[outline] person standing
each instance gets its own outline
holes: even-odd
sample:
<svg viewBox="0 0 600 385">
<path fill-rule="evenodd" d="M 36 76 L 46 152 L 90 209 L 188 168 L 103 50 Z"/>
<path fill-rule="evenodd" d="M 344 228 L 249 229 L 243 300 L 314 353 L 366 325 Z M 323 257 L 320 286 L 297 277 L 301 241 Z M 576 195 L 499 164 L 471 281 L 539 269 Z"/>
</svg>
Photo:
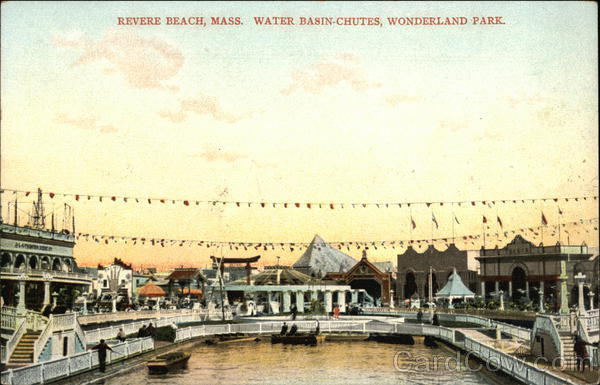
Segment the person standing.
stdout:
<svg viewBox="0 0 600 385">
<path fill-rule="evenodd" d="M 117 338 L 120 342 L 124 342 L 126 339 L 126 335 L 123 330 L 124 329 L 120 328 L 118 334 L 117 333 Z"/>
<path fill-rule="evenodd" d="M 417 314 L 417 321 L 418 323 L 422 323 L 423 319 L 423 314 L 422 310 L 419 309 L 418 313 Z"/>
<path fill-rule="evenodd" d="M 432 325 L 436 326 L 440 326 L 439 319 L 439 317 L 436 310 L 432 318 Z"/>
<path fill-rule="evenodd" d="M 587 350 L 586 345 L 590 345 L 578 336 L 577 335 L 574 347 L 574 352 L 576 356 L 577 367 L 577 371 L 581 371 L 581 372 L 585 371 L 585 365 L 589 358 Z"/>
<path fill-rule="evenodd" d="M 151 324 L 153 323 L 149 323 L 149 325 L 147 329 L 146 330 L 147 334 L 146 335 L 151 337 L 154 338 L 155 338 L 156 334 L 156 328 Z"/>
<path fill-rule="evenodd" d="M 91 348 L 93 350 L 98 350 L 99 366 L 100 373 L 101 372 L 105 372 L 106 366 L 106 362 L 107 350 L 113 351 L 108 344 L 106 344 L 104 339 L 101 339 L 99 344 L 98 344 Z"/>
<path fill-rule="evenodd" d="M 137 336 L 138 338 L 142 338 L 147 336 L 147 330 L 146 325 L 142 325 L 142 327 L 138 330 L 138 334 Z"/>
<path fill-rule="evenodd" d="M 288 328 L 288 326 L 286 322 L 284 322 L 281 329 L 280 334 L 281 335 L 286 335 Z"/>
</svg>

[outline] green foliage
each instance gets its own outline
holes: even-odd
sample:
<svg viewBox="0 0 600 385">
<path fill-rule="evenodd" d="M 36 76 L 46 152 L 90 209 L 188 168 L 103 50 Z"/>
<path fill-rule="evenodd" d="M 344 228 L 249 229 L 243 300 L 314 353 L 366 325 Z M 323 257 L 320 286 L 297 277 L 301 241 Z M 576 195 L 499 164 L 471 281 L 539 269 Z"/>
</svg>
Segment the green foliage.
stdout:
<svg viewBox="0 0 600 385">
<path fill-rule="evenodd" d="M 314 314 L 323 315 L 321 314 L 326 314 L 325 308 L 322 302 L 317 300 L 311 300 L 309 308 L 309 313 Z"/>
<path fill-rule="evenodd" d="M 174 329 L 169 325 L 169 326 L 160 327 L 156 329 L 156 333 L 155 340 L 160 341 L 164 341 L 173 342 L 175 341 L 176 333 Z"/>
</svg>

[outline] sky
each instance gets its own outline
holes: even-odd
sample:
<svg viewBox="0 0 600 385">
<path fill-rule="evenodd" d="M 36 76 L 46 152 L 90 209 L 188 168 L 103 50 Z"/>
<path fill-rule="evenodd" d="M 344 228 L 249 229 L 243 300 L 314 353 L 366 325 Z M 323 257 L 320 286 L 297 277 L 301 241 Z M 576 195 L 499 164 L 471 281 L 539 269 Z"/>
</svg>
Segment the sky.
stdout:
<svg viewBox="0 0 600 385">
<path fill-rule="evenodd" d="M 325 2 L 266 3 L 90 2 L 3 2 L 1 20 L 1 188 L 45 192 L 208 201 L 386 203 L 395 202 L 484 201 L 596 196 L 598 188 L 598 99 L 597 4 L 593 2 L 438 2 L 333 3 Z M 597 217 L 597 200 L 463 206 L 433 206 L 302 209 L 276 208 L 173 204 L 155 205 L 45 197 L 47 212 L 61 213 L 64 202 L 74 207 L 78 232 L 152 238 L 255 242 L 309 242 L 316 233 L 329 241 L 376 241 L 451 237 L 453 216 L 457 235 L 481 234 L 482 216 L 492 218 L 491 232 L 498 231 L 496 217 L 502 218 L 503 230 L 539 226 L 541 210 L 551 225 Z M 106 244 L 79 240 L 74 252 L 79 265 L 92 265 L 119 257 L 138 266 L 207 266 L 209 255 L 262 256 L 261 263 L 293 263 L 303 250 L 225 250 L 193 246 L 153 247 L 121 242 Z M 256 26 L 253 17 L 304 17 L 379 17 L 381 26 Z M 469 23 L 458 26 L 391 26 L 386 19 L 392 17 L 466 17 Z M 597 229 L 581 226 L 570 231 L 570 243 L 598 244 Z M 2 216 L 11 216 L 8 201 L 18 200 L 23 220 L 30 195 L 2 193 Z M 167 17 L 204 16 L 208 26 L 165 25 Z M 117 25 L 118 17 L 160 17 L 162 25 Z M 368 248 L 371 260 L 393 260 L 404 248 Z M 240 17 L 241 25 L 210 25 L 210 17 Z M 503 25 L 473 25 L 473 17 L 502 17 Z M 512 237 L 487 237 L 501 246 Z M 458 247 L 480 248 L 481 240 Z M 362 250 L 353 248 L 348 253 L 358 259 Z M 547 231 L 545 243 L 556 243 Z M 432 229 L 432 214 L 440 226 Z M 418 226 L 412 231 L 411 216 Z"/>
</svg>

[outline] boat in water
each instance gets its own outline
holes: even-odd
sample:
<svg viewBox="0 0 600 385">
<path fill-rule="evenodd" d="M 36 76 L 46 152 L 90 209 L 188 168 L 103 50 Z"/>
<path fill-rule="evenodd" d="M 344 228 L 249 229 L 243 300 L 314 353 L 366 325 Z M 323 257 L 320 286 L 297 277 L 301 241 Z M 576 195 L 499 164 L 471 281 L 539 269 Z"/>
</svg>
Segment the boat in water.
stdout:
<svg viewBox="0 0 600 385">
<path fill-rule="evenodd" d="M 297 345 L 316 345 L 325 341 L 325 335 L 309 334 L 283 335 L 272 334 L 271 337 L 271 342 L 274 343 L 290 344 Z"/>
<path fill-rule="evenodd" d="M 191 352 L 172 352 L 170 353 L 162 354 L 149 361 L 148 361 L 147 365 L 150 373 L 155 374 L 166 373 L 174 369 L 184 367 L 187 363 L 187 362 L 191 356 Z"/>
<path fill-rule="evenodd" d="M 326 341 L 363 341 L 367 340 L 370 336 L 370 334 L 368 333 L 346 333 L 344 334 L 327 334 L 326 337 Z"/>
</svg>

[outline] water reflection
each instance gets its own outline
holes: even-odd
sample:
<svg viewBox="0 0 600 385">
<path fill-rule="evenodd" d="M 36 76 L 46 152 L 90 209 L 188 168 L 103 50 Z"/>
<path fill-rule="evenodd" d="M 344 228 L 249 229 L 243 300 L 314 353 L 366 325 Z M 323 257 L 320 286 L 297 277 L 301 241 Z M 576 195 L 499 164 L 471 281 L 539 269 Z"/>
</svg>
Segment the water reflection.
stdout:
<svg viewBox="0 0 600 385">
<path fill-rule="evenodd" d="M 106 380 L 106 385 L 143 384 L 288 384 L 321 384 L 325 385 L 352 384 L 490 384 L 490 374 L 472 371 L 460 364 L 456 364 L 454 354 L 444 349 L 431 349 L 419 344 L 409 346 L 366 341 L 368 342 L 327 342 L 318 346 L 293 346 L 261 342 L 208 346 L 199 344 L 191 348 L 193 354 L 186 367 L 176 372 L 162 375 L 149 375 L 146 367 L 141 367 L 130 372 Z M 494 376 L 494 382 L 510 384 L 507 379 Z M 450 364 L 450 369 L 444 364 L 447 360 Z"/>
</svg>

